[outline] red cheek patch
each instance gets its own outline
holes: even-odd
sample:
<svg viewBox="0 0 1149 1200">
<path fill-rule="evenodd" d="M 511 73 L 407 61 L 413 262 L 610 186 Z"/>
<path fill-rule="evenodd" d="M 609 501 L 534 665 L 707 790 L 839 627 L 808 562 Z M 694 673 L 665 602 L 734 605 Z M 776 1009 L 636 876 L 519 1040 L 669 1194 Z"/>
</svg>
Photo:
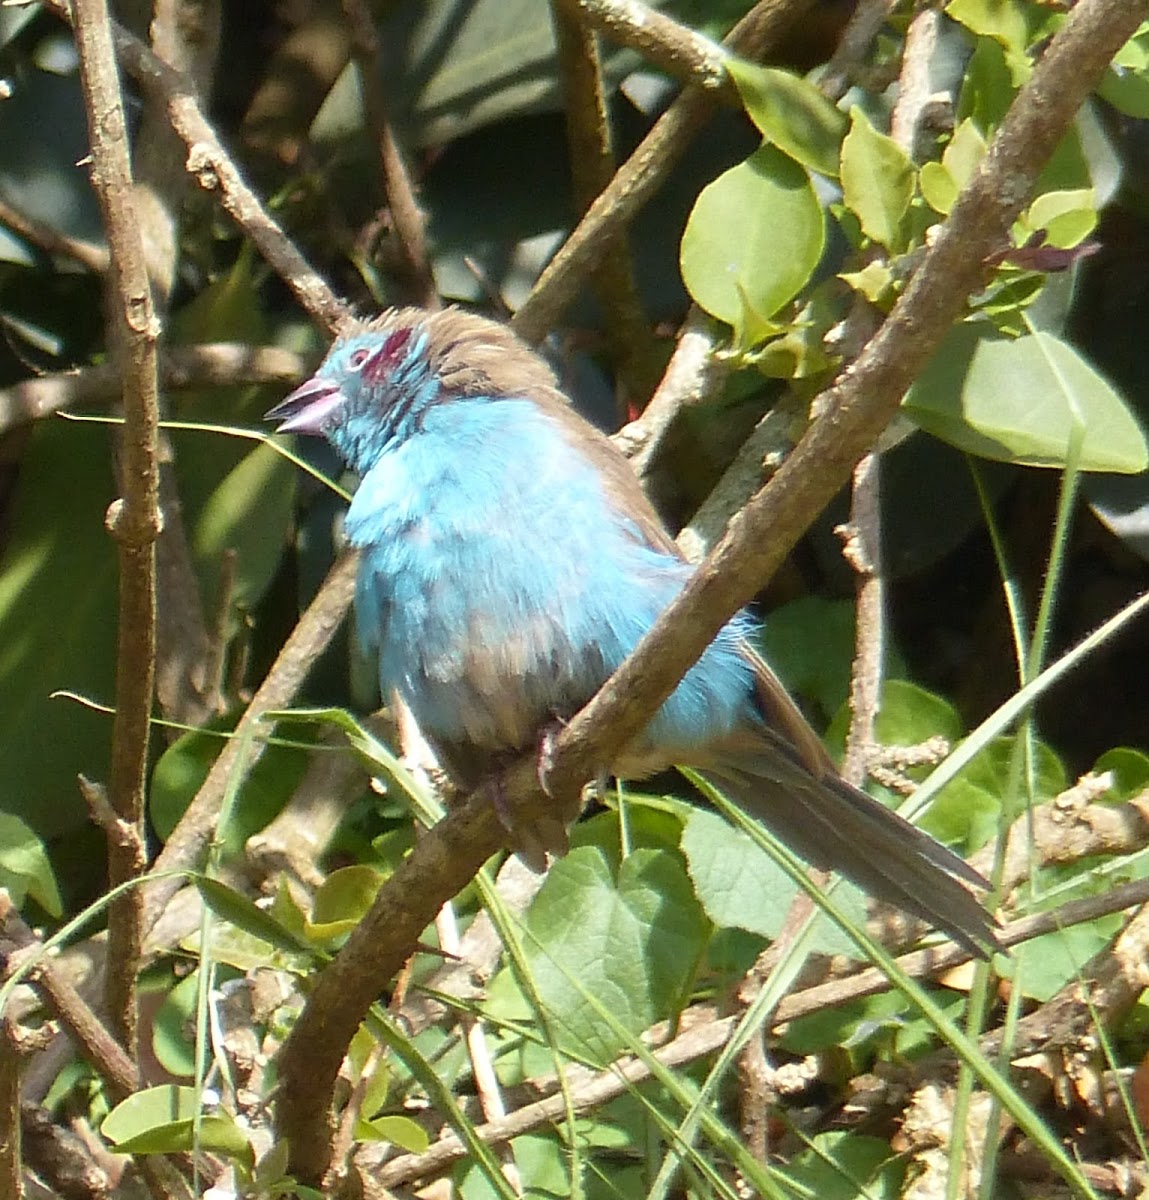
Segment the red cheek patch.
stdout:
<svg viewBox="0 0 1149 1200">
<path fill-rule="evenodd" d="M 387 379 L 403 356 L 412 335 L 411 328 L 400 328 L 390 333 L 367 361 L 363 368 L 362 374 L 364 379 L 372 383 L 378 383 Z"/>
</svg>

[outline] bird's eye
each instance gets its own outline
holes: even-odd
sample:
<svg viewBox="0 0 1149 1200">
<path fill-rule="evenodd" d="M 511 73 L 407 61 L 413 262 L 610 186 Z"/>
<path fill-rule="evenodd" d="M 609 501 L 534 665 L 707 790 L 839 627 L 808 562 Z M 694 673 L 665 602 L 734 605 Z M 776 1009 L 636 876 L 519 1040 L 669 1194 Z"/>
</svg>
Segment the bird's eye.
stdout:
<svg viewBox="0 0 1149 1200">
<path fill-rule="evenodd" d="M 364 348 L 359 348 L 353 352 L 349 359 L 349 367 L 358 371 L 366 362 L 370 355 L 369 349 Z"/>
</svg>

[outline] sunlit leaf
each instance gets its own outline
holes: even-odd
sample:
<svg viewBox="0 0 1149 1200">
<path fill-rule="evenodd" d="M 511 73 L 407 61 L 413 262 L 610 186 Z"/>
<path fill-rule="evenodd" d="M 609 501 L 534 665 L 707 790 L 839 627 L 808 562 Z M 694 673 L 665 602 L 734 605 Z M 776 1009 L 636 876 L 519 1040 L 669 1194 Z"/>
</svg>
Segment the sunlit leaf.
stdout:
<svg viewBox="0 0 1149 1200">
<path fill-rule="evenodd" d="M 1014 339 L 1000 337 L 983 324 L 967 323 L 953 329 L 906 397 L 903 408 L 920 427 L 964 450 L 983 457 L 1033 466 L 1064 467 L 1073 438 L 1081 433 L 1080 469 L 1136 474 L 1149 466 L 1149 451 L 1138 423 L 1113 387 L 1071 347 L 1045 331 Z"/>
<path fill-rule="evenodd" d="M 616 871 L 602 850 L 588 846 L 576 849 L 555 864 L 527 913 L 527 927 L 532 936 L 523 942 L 539 994 L 555 1018 L 558 1033 L 601 1061 L 609 1061 L 625 1045 L 616 1033 L 604 1025 L 586 993 L 608 1007 L 625 1028 L 635 1034 L 676 1009 L 703 947 L 708 926 L 677 852 L 641 849 L 628 854 Z"/>
<path fill-rule="evenodd" d="M 745 309 L 749 304 L 760 319 L 769 319 L 806 284 L 822 256 L 825 234 L 824 212 L 804 169 L 776 148 L 766 145 L 703 189 L 690 216 L 681 246 L 681 268 L 686 287 L 704 310 L 734 326 L 738 343 L 746 324 Z"/>
<path fill-rule="evenodd" d="M 107 430 L 58 421 L 37 428 L 24 452 L 16 489 L 6 515 L 7 537 L 0 574 L 0 747 L 0 808 L 25 820 L 41 837 L 50 838 L 89 823 L 76 783 L 78 771 L 97 779 L 106 778 L 111 719 L 50 695 L 63 688 L 106 700 L 113 695 L 116 595 L 116 554 L 103 523 L 104 510 L 117 493 L 110 466 L 110 439 Z"/>
<path fill-rule="evenodd" d="M 855 107 L 851 112 L 851 127 L 842 146 L 841 177 L 844 205 L 858 217 L 863 233 L 889 250 L 900 248 L 903 222 L 914 194 L 915 174 L 912 163 L 902 148 L 888 136 L 875 130 L 861 109 Z"/>
<path fill-rule="evenodd" d="M 721 816 L 699 809 L 691 813 L 682 835 L 682 848 L 699 899 L 709 918 L 720 928 L 737 928 L 771 938 L 777 936 L 800 889 L 773 859 Z M 822 919 L 812 944 L 820 953 L 856 955 L 856 944 L 835 924 Z M 852 885 L 841 882 L 835 892 L 835 899 L 854 920 L 865 923 L 866 901 L 862 893 Z"/>
<path fill-rule="evenodd" d="M 734 79 L 748 114 L 767 140 L 811 170 L 833 177 L 838 175 L 841 144 L 849 123 L 847 117 L 824 97 L 813 84 L 787 72 L 733 58 L 727 60 L 727 70 Z"/>
<path fill-rule="evenodd" d="M 22 906 L 26 896 L 32 898 L 51 916 L 60 917 L 63 907 L 55 876 L 43 843 L 25 822 L 10 813 L 0 812 L 0 886 L 7 890 L 12 901 L 18 907 Z"/>
<path fill-rule="evenodd" d="M 359 1141 L 383 1141 L 392 1143 L 408 1153 L 421 1153 L 427 1149 L 430 1144 L 430 1138 L 426 1130 L 413 1119 L 399 1115 L 384 1115 L 369 1119 L 361 1119 L 355 1126 L 355 1138 Z"/>
<path fill-rule="evenodd" d="M 202 1113 L 197 1126 L 196 1115 L 204 1107 L 195 1089 L 173 1085 L 163 1085 L 136 1092 L 117 1105 L 101 1123 L 101 1131 L 118 1153 L 170 1153 L 191 1150 L 198 1147 L 248 1159 L 252 1153 L 247 1136 L 227 1113 Z"/>
</svg>

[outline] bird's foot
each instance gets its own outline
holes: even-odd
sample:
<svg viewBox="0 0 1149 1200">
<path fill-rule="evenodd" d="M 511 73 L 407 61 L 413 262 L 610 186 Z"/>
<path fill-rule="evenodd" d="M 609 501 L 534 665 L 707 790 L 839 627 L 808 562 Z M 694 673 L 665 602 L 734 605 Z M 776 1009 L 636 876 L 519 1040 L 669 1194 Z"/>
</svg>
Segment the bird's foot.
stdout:
<svg viewBox="0 0 1149 1200">
<path fill-rule="evenodd" d="M 510 835 L 516 853 L 527 866 L 536 871 L 545 869 L 548 858 L 565 855 L 569 849 L 568 825 L 576 819 L 581 807 L 580 798 L 576 796 L 574 805 L 555 806 L 543 814 L 525 820 L 509 801 L 506 784 L 505 765 L 499 765 L 488 777 L 484 784 L 498 819 Z M 540 733 L 536 761 L 536 776 L 541 790 L 548 796 L 555 797 L 549 781 L 554 762 L 554 747 L 564 726 L 557 718 Z"/>
<path fill-rule="evenodd" d="M 578 819 L 583 807 L 583 789 L 574 790 L 573 795 L 565 789 L 560 790 L 553 787 L 551 780 L 556 758 L 555 750 L 559 737 L 568 724 L 556 716 L 540 733 L 536 761 L 536 773 L 540 788 L 554 803 L 554 820 L 561 823 L 564 830 L 564 844 L 566 843 L 565 830 Z"/>
<path fill-rule="evenodd" d="M 519 859 L 532 871 L 541 872 L 546 869 L 549 855 L 562 856 L 569 848 L 565 826 L 548 814 L 525 821 L 509 800 L 504 767 L 498 767 L 487 779 L 483 785 L 498 819 L 510 837 L 510 843 Z"/>
</svg>

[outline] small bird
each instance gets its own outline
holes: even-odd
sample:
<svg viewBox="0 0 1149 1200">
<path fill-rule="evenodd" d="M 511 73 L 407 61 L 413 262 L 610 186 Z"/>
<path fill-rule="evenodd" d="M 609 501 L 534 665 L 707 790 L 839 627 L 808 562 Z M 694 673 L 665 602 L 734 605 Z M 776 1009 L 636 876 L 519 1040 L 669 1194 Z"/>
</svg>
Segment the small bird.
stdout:
<svg viewBox="0 0 1149 1200">
<path fill-rule="evenodd" d="M 345 521 L 346 536 L 361 552 L 354 607 L 360 640 L 378 659 L 382 695 L 399 694 L 446 771 L 462 786 L 471 788 L 511 755 L 536 748 L 545 731 L 577 712 L 620 665 L 687 581 L 691 571 L 664 530 L 627 462 L 609 440 L 570 408 L 546 362 L 497 322 L 456 309 L 431 312 L 404 307 L 355 326 L 337 340 L 314 375 L 267 413 L 281 431 L 324 435 L 360 479 Z M 978 956 L 996 947 L 992 919 L 966 884 L 984 888 L 986 881 L 955 854 L 840 777 L 820 741 L 752 645 L 757 624 L 745 610 L 729 621 L 620 760 L 603 765 L 620 778 L 640 779 L 673 765 L 694 767 L 811 864 L 839 871 L 867 892 L 933 924 Z"/>
</svg>

